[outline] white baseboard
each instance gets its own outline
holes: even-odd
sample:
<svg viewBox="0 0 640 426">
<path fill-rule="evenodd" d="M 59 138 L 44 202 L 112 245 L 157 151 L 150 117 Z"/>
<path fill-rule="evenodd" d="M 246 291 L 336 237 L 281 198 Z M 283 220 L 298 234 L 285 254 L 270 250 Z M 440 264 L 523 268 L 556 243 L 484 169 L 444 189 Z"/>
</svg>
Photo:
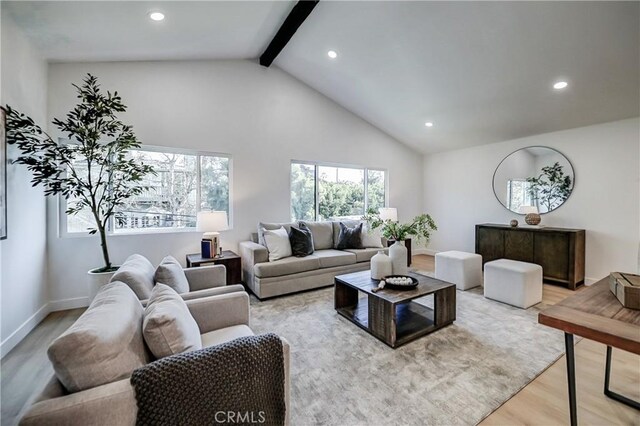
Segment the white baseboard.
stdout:
<svg viewBox="0 0 640 426">
<path fill-rule="evenodd" d="M 31 316 L 3 341 L 0 344 L 0 358 L 2 358 L 8 353 L 31 331 L 51 312 L 49 303 L 46 303 Z"/>
<path fill-rule="evenodd" d="M 587 287 L 588 286 L 592 285 L 600 280 L 597 279 L 589 278 L 585 278 L 584 283 Z"/>
<path fill-rule="evenodd" d="M 433 256 L 438 252 L 435 250 L 423 248 L 420 248 L 418 249 L 412 250 L 412 255 L 429 255 Z"/>
<path fill-rule="evenodd" d="M 90 302 L 88 297 L 80 297 L 74 298 L 51 301 L 49 303 L 50 308 L 50 312 L 79 308 L 85 307 L 89 306 Z"/>
</svg>

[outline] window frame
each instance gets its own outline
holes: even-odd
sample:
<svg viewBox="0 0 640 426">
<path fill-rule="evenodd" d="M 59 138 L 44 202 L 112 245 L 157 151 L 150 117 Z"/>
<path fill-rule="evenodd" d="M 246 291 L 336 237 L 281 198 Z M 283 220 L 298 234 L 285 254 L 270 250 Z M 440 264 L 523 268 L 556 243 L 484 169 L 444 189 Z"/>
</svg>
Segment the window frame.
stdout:
<svg viewBox="0 0 640 426">
<path fill-rule="evenodd" d="M 291 192 L 292 179 L 291 178 L 291 165 L 296 164 L 314 166 L 315 198 L 314 202 L 315 208 L 313 221 L 317 221 L 319 216 L 319 203 L 320 199 L 319 195 L 319 167 L 328 167 L 343 168 L 363 170 L 364 174 L 364 212 L 366 213 L 369 207 L 368 190 L 368 171 L 377 171 L 384 172 L 384 189 L 385 193 L 384 198 L 384 207 L 388 207 L 389 203 L 389 178 L 388 169 L 379 167 L 369 167 L 351 164 L 316 161 L 291 160 L 289 168 L 289 215 L 291 215 L 291 208 L 293 199 Z M 294 219 L 298 220 L 302 219 Z"/>
<path fill-rule="evenodd" d="M 228 230 L 233 230 L 233 157 L 231 154 L 182 148 L 169 147 L 154 145 L 143 145 L 133 151 L 140 151 L 191 155 L 196 157 L 196 174 L 198 183 L 196 189 L 196 215 L 201 209 L 201 164 L 200 160 L 203 156 L 227 158 L 229 162 L 229 190 L 229 209 L 228 216 L 229 226 Z M 111 237 L 138 235 L 181 233 L 198 232 L 195 228 L 141 228 L 138 230 L 114 231 L 115 220 L 112 216 L 107 227 L 107 235 Z M 94 237 L 88 231 L 70 232 L 67 228 L 66 200 L 61 194 L 57 198 L 58 228 L 60 238 L 75 238 Z M 60 138 L 58 144 L 73 144 L 73 142 Z"/>
</svg>

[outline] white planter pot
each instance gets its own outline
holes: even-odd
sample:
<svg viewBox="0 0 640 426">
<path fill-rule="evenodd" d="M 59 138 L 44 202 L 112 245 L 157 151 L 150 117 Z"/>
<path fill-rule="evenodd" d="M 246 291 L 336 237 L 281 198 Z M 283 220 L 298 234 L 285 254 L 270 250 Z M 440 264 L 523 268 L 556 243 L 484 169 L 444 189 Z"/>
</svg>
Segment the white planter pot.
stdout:
<svg viewBox="0 0 640 426">
<path fill-rule="evenodd" d="M 116 271 L 106 272 L 95 272 L 95 270 L 91 270 L 87 272 L 88 276 L 88 280 L 89 300 L 90 303 L 93 300 L 101 287 L 109 283 L 110 280 Z"/>
<path fill-rule="evenodd" d="M 379 250 L 377 254 L 372 257 L 371 262 L 371 278 L 378 280 L 383 279 L 384 277 L 392 274 L 392 262 L 390 258 L 385 254 L 383 250 Z"/>
<path fill-rule="evenodd" d="M 408 273 L 407 260 L 407 249 L 404 245 L 404 241 L 396 241 L 389 249 L 389 256 L 391 259 L 392 263 L 393 275 L 405 275 Z"/>
</svg>

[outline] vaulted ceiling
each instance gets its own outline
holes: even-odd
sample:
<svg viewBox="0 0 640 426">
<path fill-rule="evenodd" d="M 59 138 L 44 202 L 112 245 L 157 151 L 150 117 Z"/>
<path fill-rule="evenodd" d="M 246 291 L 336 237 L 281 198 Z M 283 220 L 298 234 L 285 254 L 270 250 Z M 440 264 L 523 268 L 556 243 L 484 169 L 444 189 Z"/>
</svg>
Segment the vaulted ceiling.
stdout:
<svg viewBox="0 0 640 426">
<path fill-rule="evenodd" d="M 640 115 L 640 2 L 343 2 L 321 1 L 273 63 L 405 144 L 426 153 L 484 144 Z M 257 59 L 291 10 L 295 2 L 189 2 L 185 1 L 135 2 L 2 2 L 2 6 L 31 37 L 49 61 L 177 60 L 182 59 Z M 151 10 L 161 10 L 167 16 L 163 22 L 150 22 L 146 16 Z M 557 91 L 551 86 L 559 80 L 568 81 L 568 87 Z M 335 60 L 326 56 L 329 49 L 337 53 Z"/>
</svg>

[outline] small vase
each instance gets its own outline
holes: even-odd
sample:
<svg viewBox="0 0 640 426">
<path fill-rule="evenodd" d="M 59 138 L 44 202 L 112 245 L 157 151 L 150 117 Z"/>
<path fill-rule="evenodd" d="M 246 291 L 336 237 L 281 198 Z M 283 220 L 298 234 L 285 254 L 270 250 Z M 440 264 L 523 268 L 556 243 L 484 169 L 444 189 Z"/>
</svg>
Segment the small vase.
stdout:
<svg viewBox="0 0 640 426">
<path fill-rule="evenodd" d="M 392 274 L 392 260 L 385 254 L 383 250 L 379 250 L 378 253 L 371 258 L 371 278 L 373 279 L 380 280 L 387 276 Z"/>
<path fill-rule="evenodd" d="M 408 271 L 407 262 L 407 257 L 408 253 L 407 249 L 404 245 L 404 241 L 396 241 L 389 249 L 389 256 L 392 262 L 392 275 L 406 275 Z"/>
</svg>

